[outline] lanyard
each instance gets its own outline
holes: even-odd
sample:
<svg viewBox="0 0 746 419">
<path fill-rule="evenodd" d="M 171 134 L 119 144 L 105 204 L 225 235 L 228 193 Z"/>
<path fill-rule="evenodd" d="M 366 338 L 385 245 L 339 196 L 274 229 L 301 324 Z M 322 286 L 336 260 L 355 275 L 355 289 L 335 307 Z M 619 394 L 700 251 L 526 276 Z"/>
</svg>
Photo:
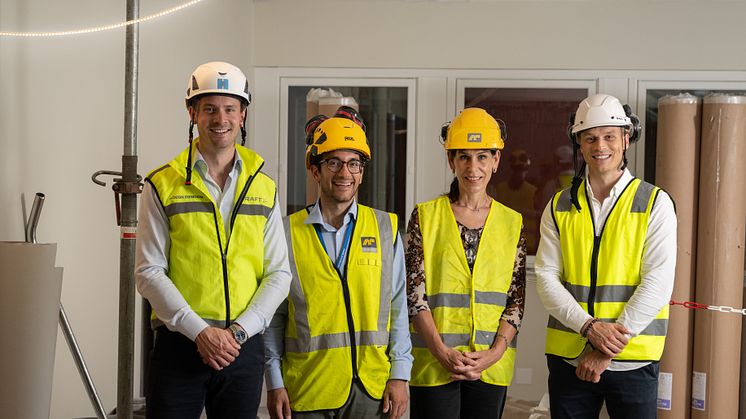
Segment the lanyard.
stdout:
<svg viewBox="0 0 746 419">
<path fill-rule="evenodd" d="M 350 244 L 352 232 L 354 229 L 355 222 L 354 217 L 348 225 L 345 234 L 343 241 L 343 244 L 334 262 L 334 264 L 341 273 L 344 258 L 342 257 L 346 255 Z M 321 244 L 328 256 L 329 252 L 325 245 L 325 241 L 323 239 L 321 230 L 319 224 L 313 224 L 318 237 Z"/>
</svg>

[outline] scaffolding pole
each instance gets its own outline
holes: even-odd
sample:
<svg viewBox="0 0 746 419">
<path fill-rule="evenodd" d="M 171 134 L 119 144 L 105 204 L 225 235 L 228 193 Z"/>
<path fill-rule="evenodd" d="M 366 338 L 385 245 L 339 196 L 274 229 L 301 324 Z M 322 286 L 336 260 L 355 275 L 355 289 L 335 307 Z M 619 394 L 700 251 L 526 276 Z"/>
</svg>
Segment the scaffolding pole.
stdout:
<svg viewBox="0 0 746 419">
<path fill-rule="evenodd" d="M 122 165 L 122 182 L 114 185 L 115 192 L 121 194 L 120 247 L 119 327 L 118 342 L 117 419 L 133 419 L 134 345 L 135 301 L 134 278 L 135 235 L 137 224 L 137 195 L 140 189 L 137 172 L 137 113 L 138 99 L 139 23 L 126 26 L 124 118 L 124 131 Z M 139 0 L 127 0 L 126 19 L 131 22 L 139 17 Z"/>
</svg>

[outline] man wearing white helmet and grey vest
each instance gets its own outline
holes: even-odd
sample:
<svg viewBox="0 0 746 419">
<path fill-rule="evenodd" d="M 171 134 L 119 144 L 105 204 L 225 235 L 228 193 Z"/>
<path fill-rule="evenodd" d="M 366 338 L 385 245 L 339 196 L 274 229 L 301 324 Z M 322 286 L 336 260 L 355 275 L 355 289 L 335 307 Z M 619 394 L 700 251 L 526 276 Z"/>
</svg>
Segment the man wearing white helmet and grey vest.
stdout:
<svg viewBox="0 0 746 419">
<path fill-rule="evenodd" d="M 546 352 L 548 362 L 551 418 L 597 418 L 604 401 L 611 418 L 656 418 L 656 408 L 658 365 L 663 350 L 668 320 L 668 305 L 673 287 L 676 252 L 676 217 L 673 203 L 668 194 L 653 185 L 632 176 L 627 167 L 626 150 L 638 137 L 641 129 L 638 118 L 614 96 L 599 94 L 583 99 L 567 130 L 575 153 L 579 150 L 585 162 L 576 173 L 571 186 L 555 194 L 544 211 L 540 227 L 541 238 L 536 257 L 537 291 L 550 316 L 546 331 Z"/>
<path fill-rule="evenodd" d="M 153 308 L 151 323 L 156 333 L 148 380 L 147 413 L 148 418 L 199 418 L 204 408 L 209 418 L 243 418 L 256 417 L 261 395 L 264 355 L 261 334 L 268 325 L 276 309 L 288 294 L 290 280 L 287 250 L 274 181 L 262 172 L 263 158 L 243 145 L 246 137 L 245 120 L 251 98 L 247 78 L 236 66 L 222 62 L 211 62 L 198 66 L 188 81 L 186 104 L 190 119 L 189 146 L 170 162 L 151 172 L 146 179 L 140 209 L 136 258 L 137 289 Z M 199 138 L 192 139 L 193 125 L 198 128 Z M 240 133 L 242 141 L 240 146 L 235 143 Z"/>
</svg>

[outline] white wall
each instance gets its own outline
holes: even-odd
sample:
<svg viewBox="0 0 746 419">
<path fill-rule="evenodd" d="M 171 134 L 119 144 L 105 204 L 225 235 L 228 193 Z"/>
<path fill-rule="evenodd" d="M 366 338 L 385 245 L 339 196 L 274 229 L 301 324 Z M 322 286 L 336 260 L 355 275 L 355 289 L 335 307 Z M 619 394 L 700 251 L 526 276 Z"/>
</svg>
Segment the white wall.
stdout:
<svg viewBox="0 0 746 419">
<path fill-rule="evenodd" d="M 100 33 L 60 38 L 0 39 L 0 124 L 3 128 L 0 159 L 0 240 L 23 240 L 20 193 L 32 197 L 37 190 L 47 195 L 39 225 L 38 240 L 59 243 L 57 264 L 65 268 L 62 300 L 107 411 L 116 405 L 119 233 L 116 226 L 110 179 L 105 189 L 91 183 L 90 174 L 99 169 L 121 170 L 124 104 L 124 29 Z M 206 1 L 169 16 L 140 25 L 139 139 L 140 173 L 144 174 L 173 157 L 187 142 L 187 118 L 183 100 L 190 72 L 201 62 L 219 59 L 232 62 L 251 74 L 252 2 L 244 0 Z M 0 30 L 33 31 L 67 30 L 113 23 L 124 20 L 126 0 L 70 0 L 59 2 L 39 0 L 3 0 L 0 4 Z M 88 417 L 94 415 L 62 335 L 58 335 L 51 418 Z M 140 1 L 141 17 L 183 3 L 179 0 Z M 34 319 L 19 319 L 32 328 Z"/>
<path fill-rule="evenodd" d="M 514 69 L 649 69 L 746 70 L 746 55 L 742 53 L 741 42 L 746 36 L 742 18 L 746 13 L 746 2 L 725 0 L 611 1 L 596 0 L 574 1 L 558 0 L 514 1 L 500 0 L 462 1 L 320 0 L 267 0 L 256 2 L 255 66 L 352 67 Z M 328 51 L 322 46 L 334 46 Z"/>
</svg>

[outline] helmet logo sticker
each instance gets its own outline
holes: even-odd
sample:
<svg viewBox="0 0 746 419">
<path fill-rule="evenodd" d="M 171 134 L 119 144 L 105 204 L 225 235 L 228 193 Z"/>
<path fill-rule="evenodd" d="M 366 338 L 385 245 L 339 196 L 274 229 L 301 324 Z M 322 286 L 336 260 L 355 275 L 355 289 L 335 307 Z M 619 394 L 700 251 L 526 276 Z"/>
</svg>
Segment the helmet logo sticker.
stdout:
<svg viewBox="0 0 746 419">
<path fill-rule="evenodd" d="M 217 89 L 229 90 L 229 80 L 225 78 L 218 78 L 217 81 Z"/>
<path fill-rule="evenodd" d="M 481 143 L 482 141 L 482 134 L 480 133 L 468 133 L 467 136 L 467 142 L 474 143 Z"/>
<path fill-rule="evenodd" d="M 376 237 L 361 237 L 361 242 L 362 250 L 363 252 L 372 253 L 376 253 L 377 251 Z"/>
<path fill-rule="evenodd" d="M 344 139 L 346 141 L 355 141 L 355 138 L 351 136 L 345 136 Z"/>
</svg>

